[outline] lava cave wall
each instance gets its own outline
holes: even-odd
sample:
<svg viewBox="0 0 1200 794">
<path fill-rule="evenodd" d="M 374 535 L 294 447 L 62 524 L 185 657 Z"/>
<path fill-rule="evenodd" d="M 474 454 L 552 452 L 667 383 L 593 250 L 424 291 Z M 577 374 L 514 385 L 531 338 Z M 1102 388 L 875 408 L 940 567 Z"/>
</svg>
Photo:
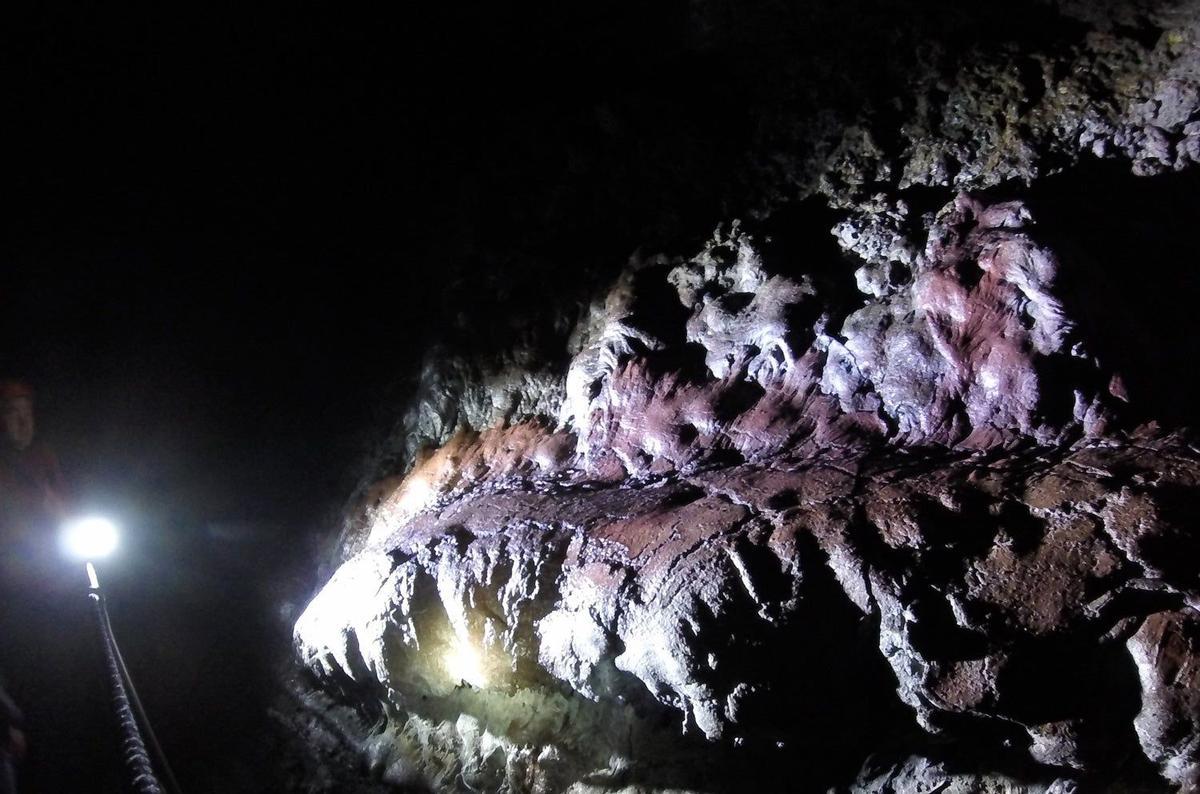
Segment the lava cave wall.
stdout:
<svg viewBox="0 0 1200 794">
<path fill-rule="evenodd" d="M 1195 527 L 1200 453 L 1191 439 L 1188 370 L 1196 355 L 1193 223 L 1200 217 L 1200 3 L 1041 3 L 932 9 L 912 4 L 691 3 L 662 62 L 707 64 L 686 86 L 716 86 L 697 125 L 672 112 L 656 130 L 653 93 L 625 88 L 594 108 L 602 136 L 573 144 L 578 168 L 525 190 L 456 256 L 486 263 L 484 271 L 449 268 L 446 321 L 337 532 L 332 574 L 297 621 L 285 721 L 295 733 L 302 790 L 424 788 L 442 791 L 1067 790 L 1113 786 L 1149 790 L 1200 786 L 1200 539 Z"/>
</svg>

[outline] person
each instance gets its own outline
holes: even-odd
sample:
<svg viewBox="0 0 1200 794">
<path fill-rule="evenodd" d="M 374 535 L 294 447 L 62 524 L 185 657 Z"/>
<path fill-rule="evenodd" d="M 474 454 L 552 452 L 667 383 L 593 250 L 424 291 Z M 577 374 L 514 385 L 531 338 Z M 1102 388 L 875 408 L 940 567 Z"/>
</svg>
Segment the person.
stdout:
<svg viewBox="0 0 1200 794">
<path fill-rule="evenodd" d="M 22 380 L 0 380 L 0 575 L 4 580 L 3 585 L 42 590 L 54 583 L 51 572 L 55 566 L 54 543 L 55 532 L 67 515 L 67 492 L 57 459 L 50 447 L 36 440 L 33 389 Z"/>
<path fill-rule="evenodd" d="M 81 790 L 76 769 L 86 768 L 78 759 L 88 752 L 81 709 L 104 716 L 103 693 L 89 650 L 91 635 L 86 606 L 79 592 L 82 571 L 69 571 L 56 543 L 60 526 L 68 515 L 68 492 L 54 451 L 37 437 L 33 389 L 24 381 L 0 380 L 0 667 L 8 675 L 0 710 L 9 715 L 0 735 L 0 793 L 18 777 L 22 794 Z M 15 711 L 5 711 L 4 704 L 21 703 L 24 713 L 21 723 L 12 722 Z"/>
</svg>

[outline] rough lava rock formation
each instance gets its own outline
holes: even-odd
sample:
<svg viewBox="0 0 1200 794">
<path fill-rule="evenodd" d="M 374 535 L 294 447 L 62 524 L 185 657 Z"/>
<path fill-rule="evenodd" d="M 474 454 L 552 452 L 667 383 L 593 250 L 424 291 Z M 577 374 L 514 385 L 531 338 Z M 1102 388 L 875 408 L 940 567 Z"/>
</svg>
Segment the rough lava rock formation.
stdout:
<svg viewBox="0 0 1200 794">
<path fill-rule="evenodd" d="M 1087 280 L 1089 263 L 1051 245 L 1026 201 L 995 197 L 983 189 L 1070 166 L 1080 154 L 1125 158 L 1138 176 L 1191 166 L 1200 136 L 1197 4 L 1112 8 L 1062 2 L 1054 7 L 1090 32 L 1067 49 L 983 58 L 948 83 L 937 68 L 914 72 L 914 98 L 897 99 L 904 122 L 885 148 L 883 127 L 849 127 L 833 150 L 813 143 L 826 126 L 776 124 L 800 161 L 775 161 L 782 174 L 842 214 L 830 230 L 848 259 L 833 263 L 778 258 L 754 225 L 775 212 L 766 200 L 756 222 L 723 224 L 698 253 L 637 255 L 590 300 L 552 322 L 562 358 L 536 356 L 545 340 L 484 360 L 447 350 L 432 360 L 398 436 L 408 465 L 360 492 L 339 542 L 338 567 L 295 624 L 295 644 L 304 673 L 293 682 L 310 737 L 340 735 L 381 785 L 452 791 L 1078 791 L 1110 785 L 1148 791 L 1159 785 L 1200 788 L 1200 451 L 1189 431 L 1143 420 L 1124 377 L 1089 334 L 1104 310 L 1062 286 Z M 913 184 L 943 191 L 941 205 L 918 216 L 903 195 Z M 1128 32 L 1147 23 L 1160 33 L 1152 44 Z"/>
</svg>

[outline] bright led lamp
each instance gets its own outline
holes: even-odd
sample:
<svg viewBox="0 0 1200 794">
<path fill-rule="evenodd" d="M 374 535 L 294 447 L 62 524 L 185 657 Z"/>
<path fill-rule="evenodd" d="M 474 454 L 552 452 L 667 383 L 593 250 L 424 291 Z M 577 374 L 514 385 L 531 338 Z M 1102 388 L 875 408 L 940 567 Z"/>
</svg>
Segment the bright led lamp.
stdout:
<svg viewBox="0 0 1200 794">
<path fill-rule="evenodd" d="M 102 517 L 85 517 L 71 522 L 64 527 L 62 538 L 63 549 L 70 555 L 84 561 L 91 561 L 106 557 L 114 551 L 118 542 L 118 533 L 115 525 L 110 521 Z"/>
<path fill-rule="evenodd" d="M 85 561 L 90 586 L 93 591 L 99 590 L 99 583 L 93 561 L 110 555 L 115 549 L 118 543 L 118 534 L 116 526 L 108 519 L 96 516 L 79 518 L 69 523 L 64 527 L 61 537 L 61 545 L 64 552 L 73 557 Z"/>
</svg>

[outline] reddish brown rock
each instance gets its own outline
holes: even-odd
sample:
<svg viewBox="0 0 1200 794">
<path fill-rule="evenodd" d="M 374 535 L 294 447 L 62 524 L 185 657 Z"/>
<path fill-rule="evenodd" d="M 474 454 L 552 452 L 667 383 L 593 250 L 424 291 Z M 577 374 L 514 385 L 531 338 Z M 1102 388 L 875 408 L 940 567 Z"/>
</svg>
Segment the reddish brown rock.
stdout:
<svg viewBox="0 0 1200 794">
<path fill-rule="evenodd" d="M 1101 773 L 1122 756 L 1120 737 L 1136 725 L 1145 752 L 1180 783 L 1192 772 L 1197 735 L 1193 689 L 1193 613 L 1153 614 L 1128 644 L 1142 674 L 1143 712 L 1091 698 L 1092 688 L 1121 673 L 1119 637 L 1138 610 L 1190 597 L 1156 573 L 1173 565 L 1152 542 L 1141 556 L 1130 556 L 1112 539 L 1139 532 L 1148 537 L 1187 535 L 1147 507 L 1112 509 L 1111 471 L 1142 484 L 1140 505 L 1158 504 L 1200 473 L 1200 458 L 1177 438 L 1158 437 L 1131 444 L 1095 443 L 1065 453 L 1051 450 L 998 460 L 949 454 L 871 456 L 835 464 L 791 460 L 718 467 L 641 483 L 605 483 L 565 469 L 549 479 L 458 479 L 432 509 L 391 528 L 335 576 L 296 626 L 305 659 L 325 677 L 383 687 L 412 719 L 427 719 L 456 695 L 443 659 L 462 643 L 477 649 L 484 691 L 548 693 L 563 685 L 588 702 L 616 707 L 639 690 L 677 716 L 683 737 L 694 731 L 721 748 L 736 738 L 787 744 L 813 726 L 774 723 L 761 717 L 766 701 L 796 696 L 771 648 L 804 654 L 804 637 L 816 635 L 829 598 L 820 582 L 837 582 L 843 601 L 878 623 L 877 648 L 892 670 L 896 692 L 926 729 L 950 737 L 981 732 L 1011 746 L 1026 746 L 1029 759 L 1056 767 Z M 456 459 L 484 469 L 493 453 L 512 471 L 513 449 L 541 449 L 518 427 L 510 445 L 495 437 L 459 448 Z M 687 766 L 685 751 L 656 733 L 644 755 L 634 754 L 628 762 Z M 514 723 L 504 737 L 518 746 L 542 740 Z"/>
</svg>

